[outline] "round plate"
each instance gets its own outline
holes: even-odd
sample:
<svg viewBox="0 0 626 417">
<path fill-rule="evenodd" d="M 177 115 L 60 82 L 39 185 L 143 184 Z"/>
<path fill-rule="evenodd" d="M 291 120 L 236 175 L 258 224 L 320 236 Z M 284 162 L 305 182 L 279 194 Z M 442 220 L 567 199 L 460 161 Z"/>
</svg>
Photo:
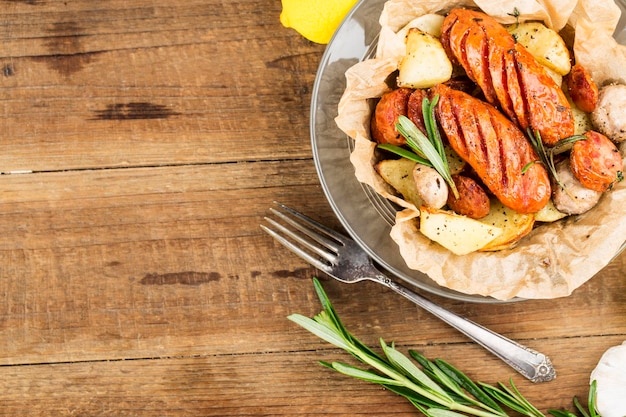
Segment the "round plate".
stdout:
<svg viewBox="0 0 626 417">
<path fill-rule="evenodd" d="M 396 208 L 387 200 L 380 196 L 369 187 L 358 182 L 354 174 L 354 169 L 349 159 L 353 141 L 337 127 L 334 120 L 337 115 L 337 106 L 345 88 L 345 72 L 356 63 L 373 56 L 380 28 L 378 20 L 386 0 L 361 0 L 346 17 L 327 47 L 320 64 L 314 85 L 311 107 L 311 137 L 313 154 L 318 175 L 325 194 L 334 212 L 349 235 L 384 269 L 410 284 L 434 294 L 458 300 L 479 303 L 501 303 L 523 300 L 519 298 L 505 301 L 478 295 L 465 294 L 440 286 L 425 274 L 408 268 L 390 234 L 395 217 Z M 626 0 L 617 0 L 623 15 L 615 35 L 620 43 L 626 43 Z"/>
</svg>

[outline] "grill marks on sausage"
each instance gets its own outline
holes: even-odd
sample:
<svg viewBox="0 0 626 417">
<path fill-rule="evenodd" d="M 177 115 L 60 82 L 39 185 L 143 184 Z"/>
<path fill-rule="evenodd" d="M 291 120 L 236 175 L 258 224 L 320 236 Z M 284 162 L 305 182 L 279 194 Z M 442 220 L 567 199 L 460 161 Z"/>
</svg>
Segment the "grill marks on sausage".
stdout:
<svg viewBox="0 0 626 417">
<path fill-rule="evenodd" d="M 534 151 L 522 132 L 508 119 L 493 106 L 462 92 L 453 90 L 443 84 L 434 88 L 433 94 L 439 94 L 440 98 L 437 108 L 437 118 L 452 148 L 472 167 L 486 187 L 506 206 L 521 213 L 530 213 L 535 212 L 544 207 L 550 197 L 550 183 L 548 175 L 544 167 L 538 164 L 532 165 L 526 173 L 522 173 L 523 167 L 528 163 L 537 159 Z"/>
<path fill-rule="evenodd" d="M 519 90 L 519 102 L 515 108 L 515 116 L 522 115 L 526 117 L 516 117 L 516 120 L 519 126 L 524 130 L 531 126 L 529 102 L 528 97 L 529 92 L 526 89 L 522 74 L 523 68 L 522 64 L 515 58 L 517 53 L 514 49 L 510 54 L 512 63 L 511 62 L 511 67 L 514 72 L 512 75 L 515 84 Z"/>
<path fill-rule="evenodd" d="M 463 9 L 453 9 L 443 22 L 441 39 L 445 49 L 465 70 L 469 78 L 478 84 L 484 94 L 487 101 L 494 105 L 500 106 L 501 110 L 523 130 L 530 127 L 540 132 L 545 144 L 552 145 L 562 138 L 570 136 L 574 133 L 574 121 L 567 99 L 561 89 L 527 50 L 515 41 L 505 28 L 492 18 L 481 13 Z"/>
<path fill-rule="evenodd" d="M 492 41 L 487 35 L 486 31 L 482 26 L 478 26 L 476 30 L 481 32 L 481 36 L 476 36 L 481 39 L 480 44 L 479 51 L 481 58 L 481 63 L 480 72 L 483 76 L 483 84 L 489 86 L 488 93 L 492 98 L 493 100 L 497 99 L 496 91 L 493 84 L 492 75 L 489 69 L 490 48 L 491 50 L 490 44 Z"/>
</svg>

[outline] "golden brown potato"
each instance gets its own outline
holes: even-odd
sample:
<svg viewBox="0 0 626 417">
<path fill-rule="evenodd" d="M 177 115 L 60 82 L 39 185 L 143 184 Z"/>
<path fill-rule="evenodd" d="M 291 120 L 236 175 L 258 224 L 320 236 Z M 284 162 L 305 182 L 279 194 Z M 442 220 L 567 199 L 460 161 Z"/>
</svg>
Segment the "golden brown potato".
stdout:
<svg viewBox="0 0 626 417">
<path fill-rule="evenodd" d="M 444 210 L 430 209 L 426 207 L 420 207 L 420 232 L 430 239 L 457 255 L 464 255 L 479 250 L 502 234 L 502 229 L 496 226 L 490 225 L 468 217 Z"/>
<path fill-rule="evenodd" d="M 406 39 L 406 54 L 399 63 L 399 72 L 397 80 L 398 86 L 417 89 L 428 88 L 446 81 L 451 78 L 453 68 L 439 39 L 434 36 L 415 28 L 413 28 L 408 31 Z"/>
<path fill-rule="evenodd" d="M 496 251 L 510 248 L 522 238 L 532 231 L 535 220 L 534 214 L 521 214 L 505 206 L 495 199 L 491 201 L 491 208 L 490 213 L 479 221 L 491 226 L 500 228 L 502 232 L 499 236 L 482 247 L 479 251 Z"/>
<path fill-rule="evenodd" d="M 513 36 L 517 42 L 524 46 L 535 58 L 540 64 L 561 75 L 568 74 L 571 68 L 570 55 L 567 46 L 559 34 L 555 31 L 538 22 L 524 22 L 508 26 L 507 29 Z"/>
<path fill-rule="evenodd" d="M 417 163 L 406 158 L 402 158 L 396 160 L 392 159 L 380 161 L 375 166 L 376 170 L 382 178 L 396 190 L 402 196 L 404 200 L 413 204 L 419 208 L 423 203 L 413 178 L 413 170 Z"/>
</svg>

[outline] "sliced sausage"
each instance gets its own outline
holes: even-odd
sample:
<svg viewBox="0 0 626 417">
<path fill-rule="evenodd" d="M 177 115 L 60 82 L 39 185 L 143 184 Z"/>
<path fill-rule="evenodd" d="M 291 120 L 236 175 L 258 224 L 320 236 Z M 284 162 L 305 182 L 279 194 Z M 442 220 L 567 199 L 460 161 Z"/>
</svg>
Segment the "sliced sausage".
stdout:
<svg viewBox="0 0 626 417">
<path fill-rule="evenodd" d="M 569 102 L 562 90 L 530 53 L 509 34 L 506 29 L 491 17 L 483 13 L 466 9 L 453 9 L 443 21 L 441 41 L 448 54 L 465 69 L 468 76 L 480 86 L 487 101 L 497 106 L 524 131 L 528 128 L 539 132 L 545 145 L 552 146 L 559 140 L 574 135 L 574 119 Z"/>
<path fill-rule="evenodd" d="M 533 163 L 539 159 L 524 135 L 515 124 L 491 105 L 462 92 L 450 89 L 442 84 L 433 89 L 432 93 L 440 95 L 436 110 L 437 119 L 451 146 L 474 170 L 487 188 L 506 206 L 520 213 L 530 213 L 537 212 L 547 204 L 551 193 L 550 181 L 546 170 L 541 164 Z"/>
<path fill-rule="evenodd" d="M 406 88 L 399 88 L 383 95 L 377 104 L 370 124 L 372 138 L 377 142 L 382 144 L 386 143 L 400 146 L 406 143 L 405 138 L 396 130 L 395 125 L 397 122 L 398 116 L 402 115 L 406 116 L 409 97 L 413 90 Z"/>
<path fill-rule="evenodd" d="M 584 134 L 588 139 L 576 141 L 573 145 L 570 154 L 570 163 L 573 174 L 584 187 L 600 192 L 606 191 L 623 178 L 623 164 L 621 154 L 613 142 L 605 136 L 597 132 L 589 131 Z"/>
<path fill-rule="evenodd" d="M 490 212 L 490 201 L 488 195 L 484 190 L 475 180 L 470 177 L 459 175 L 453 175 L 452 177 L 460 198 L 456 199 L 453 193 L 448 193 L 447 205 L 454 211 L 459 214 L 465 215 L 471 218 L 478 219 L 485 217 Z"/>
<path fill-rule="evenodd" d="M 583 111 L 589 113 L 593 112 L 598 102 L 599 92 L 598 88 L 590 74 L 582 65 L 577 64 L 572 67 L 570 72 L 566 75 L 565 79 L 569 94 L 576 106 Z"/>
</svg>

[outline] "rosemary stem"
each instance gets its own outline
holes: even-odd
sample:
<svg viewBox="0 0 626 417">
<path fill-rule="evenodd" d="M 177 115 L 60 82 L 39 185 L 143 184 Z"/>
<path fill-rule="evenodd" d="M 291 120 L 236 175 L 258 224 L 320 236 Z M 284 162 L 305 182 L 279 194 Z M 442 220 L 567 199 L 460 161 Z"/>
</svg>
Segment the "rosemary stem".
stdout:
<svg viewBox="0 0 626 417">
<path fill-rule="evenodd" d="M 422 396 L 431 400 L 451 410 L 463 412 L 479 417 L 505 417 L 507 414 L 498 414 L 457 403 L 430 391 L 426 390 L 412 381 L 401 373 L 397 372 L 379 361 L 365 354 L 356 348 L 352 353 L 364 363 L 373 367 L 399 383 Z"/>
</svg>

